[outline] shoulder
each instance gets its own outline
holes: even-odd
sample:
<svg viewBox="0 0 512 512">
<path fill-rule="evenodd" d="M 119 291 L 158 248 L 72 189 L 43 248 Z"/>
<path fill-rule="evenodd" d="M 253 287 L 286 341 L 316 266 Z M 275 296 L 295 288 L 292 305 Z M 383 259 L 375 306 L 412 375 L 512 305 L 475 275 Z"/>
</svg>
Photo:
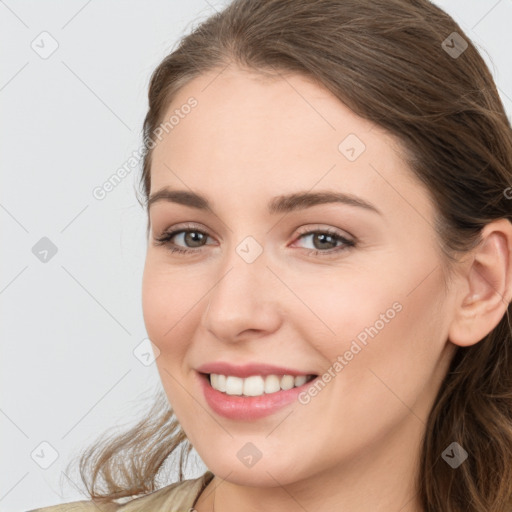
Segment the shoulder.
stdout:
<svg viewBox="0 0 512 512">
<path fill-rule="evenodd" d="M 31 510 L 26 512 L 135 512 L 159 510 L 164 510 L 167 512 L 188 512 L 202 491 L 214 477 L 213 473 L 207 471 L 201 476 L 194 479 L 189 479 L 171 484 L 146 495 L 131 499 L 123 504 L 115 503 L 111 503 L 101 504 L 97 502 L 90 501 L 78 501 L 50 506 Z"/>
<path fill-rule="evenodd" d="M 99 512 L 118 512 L 120 505 L 113 504 L 98 504 L 91 501 L 76 501 L 67 503 L 55 505 L 30 510 L 26 512 Z"/>
<path fill-rule="evenodd" d="M 203 475 L 197 478 L 176 482 L 151 493 L 132 500 L 120 506 L 116 512 L 137 512 L 146 511 L 151 512 L 159 510 L 167 512 L 189 512 L 193 507 L 195 501 L 203 490 L 214 477 L 212 471 L 206 471 Z"/>
</svg>

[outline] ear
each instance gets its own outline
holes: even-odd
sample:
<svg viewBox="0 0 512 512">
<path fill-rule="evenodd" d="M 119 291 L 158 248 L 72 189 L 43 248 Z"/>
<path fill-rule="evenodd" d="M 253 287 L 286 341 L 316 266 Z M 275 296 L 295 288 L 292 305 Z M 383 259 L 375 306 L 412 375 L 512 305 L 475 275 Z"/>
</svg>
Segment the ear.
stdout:
<svg viewBox="0 0 512 512">
<path fill-rule="evenodd" d="M 472 346 L 481 340 L 496 327 L 505 314 L 512 299 L 512 224 L 508 219 L 502 218 L 487 224 L 481 231 L 482 240 L 478 246 L 471 251 L 468 264 L 464 267 L 459 295 L 455 304 L 454 316 L 449 330 L 448 339 L 457 346 Z"/>
</svg>

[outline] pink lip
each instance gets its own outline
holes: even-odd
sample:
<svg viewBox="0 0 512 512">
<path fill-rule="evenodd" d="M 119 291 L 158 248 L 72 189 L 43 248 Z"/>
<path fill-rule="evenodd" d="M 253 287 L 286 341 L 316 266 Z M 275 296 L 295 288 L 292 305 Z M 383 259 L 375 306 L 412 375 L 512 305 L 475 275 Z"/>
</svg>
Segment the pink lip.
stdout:
<svg viewBox="0 0 512 512">
<path fill-rule="evenodd" d="M 230 419 L 252 421 L 269 415 L 297 400 L 297 396 L 302 392 L 310 385 L 314 383 L 316 379 L 310 381 L 301 386 L 290 389 L 253 397 L 247 396 L 236 396 L 228 395 L 215 389 L 210 385 L 208 375 L 201 374 L 196 372 L 206 401 L 212 410 L 216 413 Z"/>
<path fill-rule="evenodd" d="M 294 376 L 307 375 L 317 375 L 312 372 L 305 372 L 284 367 L 280 367 L 272 365 L 254 363 L 250 363 L 245 365 L 235 365 L 225 362 L 218 361 L 216 362 L 205 364 L 195 369 L 200 373 L 230 375 L 242 378 L 245 378 L 254 375 L 290 375 Z"/>
</svg>

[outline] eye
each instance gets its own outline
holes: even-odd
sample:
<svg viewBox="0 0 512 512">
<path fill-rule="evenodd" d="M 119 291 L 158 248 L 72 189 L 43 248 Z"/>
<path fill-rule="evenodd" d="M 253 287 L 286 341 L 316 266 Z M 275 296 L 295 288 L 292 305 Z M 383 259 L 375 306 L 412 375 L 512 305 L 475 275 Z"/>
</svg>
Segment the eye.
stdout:
<svg viewBox="0 0 512 512">
<path fill-rule="evenodd" d="M 309 251 L 307 254 L 327 256 L 349 249 L 347 248 L 355 247 L 356 243 L 354 240 L 350 240 L 343 236 L 336 230 L 329 228 L 322 228 L 324 229 L 311 230 L 302 232 L 298 239 L 301 240 L 310 237 L 314 247 L 318 247 L 321 249 L 314 249 Z M 334 244 L 335 246 L 337 243 L 342 244 L 335 247 L 330 247 Z"/>
<path fill-rule="evenodd" d="M 162 245 L 167 246 L 172 253 L 197 253 L 201 252 L 209 235 L 205 232 L 193 226 L 181 226 L 181 229 L 177 229 L 165 232 L 159 237 L 155 239 L 156 245 Z M 320 248 L 307 251 L 311 255 L 331 255 L 356 246 L 356 241 L 348 239 L 335 230 L 329 228 L 319 229 L 306 231 L 302 231 L 298 239 L 301 240 L 312 236 L 313 245 Z M 185 248 L 173 242 L 173 237 L 185 244 Z M 333 243 L 335 247 L 330 247 Z M 186 245 L 193 246 L 187 248 Z"/>
<path fill-rule="evenodd" d="M 202 242 L 206 240 L 208 236 L 208 234 L 198 229 L 194 226 L 185 226 L 190 229 L 176 229 L 168 232 L 164 232 L 161 236 L 155 239 L 156 244 L 168 246 L 168 249 L 173 253 L 188 253 L 199 252 L 202 246 Z M 190 249 L 182 248 L 171 242 L 174 237 L 181 239 L 181 241 L 194 246 Z"/>
</svg>

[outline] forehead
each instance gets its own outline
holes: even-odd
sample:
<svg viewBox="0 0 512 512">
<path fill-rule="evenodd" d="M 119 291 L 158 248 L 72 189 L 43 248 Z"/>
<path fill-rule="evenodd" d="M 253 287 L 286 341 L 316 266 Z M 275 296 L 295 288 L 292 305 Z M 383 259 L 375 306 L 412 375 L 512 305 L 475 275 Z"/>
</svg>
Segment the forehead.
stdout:
<svg viewBox="0 0 512 512">
<path fill-rule="evenodd" d="M 376 125 L 358 116 L 322 86 L 301 75 L 289 74 L 273 79 L 258 74 L 228 67 L 198 76 L 177 92 L 164 117 L 164 122 L 174 114 L 176 123 L 161 137 L 153 151 L 151 178 L 151 194 L 164 186 L 208 190 L 208 195 L 223 197 L 228 192 L 247 198 L 262 194 L 266 196 L 318 187 L 353 193 L 382 206 L 381 210 L 405 207 L 403 195 L 428 214 L 431 206 L 422 187 L 409 170 L 404 160 L 404 153 L 397 139 Z M 197 104 L 192 108 L 183 108 L 193 97 Z"/>
<path fill-rule="evenodd" d="M 272 78 L 236 68 L 229 67 L 223 70 L 210 72 L 195 78 L 181 89 L 168 107 L 164 120 L 183 109 L 191 96 L 197 101 L 197 105 L 172 128 L 172 137 L 168 144 L 179 146 L 186 139 L 187 143 L 194 142 L 198 146 L 212 148 L 218 147 L 236 149 L 239 157 L 243 151 L 260 150 L 257 154 L 250 155 L 251 161 L 258 157 L 273 156 L 291 150 L 305 154 L 320 149 L 339 157 L 338 143 L 351 132 L 361 139 L 370 139 L 370 132 L 380 132 L 371 137 L 372 147 L 377 142 L 381 146 L 391 143 L 392 139 L 373 123 L 359 117 L 322 86 L 301 75 L 283 75 Z"/>
</svg>

